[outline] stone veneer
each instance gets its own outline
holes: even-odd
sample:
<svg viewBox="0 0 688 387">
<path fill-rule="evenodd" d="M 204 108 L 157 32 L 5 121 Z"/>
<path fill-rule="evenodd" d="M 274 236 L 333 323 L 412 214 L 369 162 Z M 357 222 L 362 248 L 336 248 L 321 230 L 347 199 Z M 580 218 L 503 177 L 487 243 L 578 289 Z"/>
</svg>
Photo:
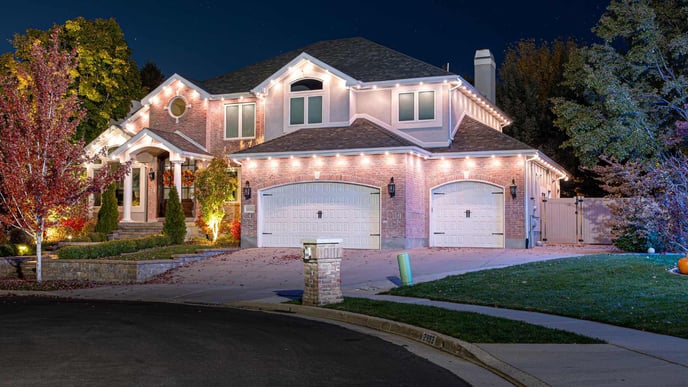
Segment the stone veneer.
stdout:
<svg viewBox="0 0 688 387">
<path fill-rule="evenodd" d="M 207 249 L 194 254 L 187 254 L 173 255 L 174 259 L 166 260 L 133 261 L 115 260 L 96 260 L 76 259 L 72 260 L 62 259 L 47 259 L 43 261 L 43 270 L 42 274 L 44 280 L 84 280 L 96 282 L 143 282 L 157 275 L 188 263 L 198 261 L 228 251 L 226 250 Z"/>
<path fill-rule="evenodd" d="M 312 306 L 317 306 L 342 302 L 343 298 L 341 288 L 341 260 L 342 254 L 341 239 L 315 239 L 309 240 L 303 242 L 304 249 L 302 257 L 304 261 L 304 290 L 302 300 L 303 305 Z"/>
</svg>

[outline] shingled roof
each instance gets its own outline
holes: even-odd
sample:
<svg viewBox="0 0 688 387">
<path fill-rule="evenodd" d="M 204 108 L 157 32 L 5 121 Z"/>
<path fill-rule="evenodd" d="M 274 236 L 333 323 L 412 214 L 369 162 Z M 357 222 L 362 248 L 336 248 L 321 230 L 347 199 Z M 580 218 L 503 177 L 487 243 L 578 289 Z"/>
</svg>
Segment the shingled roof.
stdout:
<svg viewBox="0 0 688 387">
<path fill-rule="evenodd" d="M 213 94 L 223 94 L 247 92 L 263 82 L 288 63 L 302 53 L 306 53 L 342 72 L 360 81 L 367 82 L 452 75 L 453 74 L 440 68 L 363 38 L 357 37 L 322 41 L 304 47 L 202 82 L 198 82 L 203 89 Z"/>
<path fill-rule="evenodd" d="M 304 128 L 252 147 L 234 153 L 235 155 L 277 152 L 281 153 L 319 151 L 334 151 L 352 149 L 413 147 L 417 145 L 365 119 L 357 119 L 349 126 L 343 127 L 311 128 Z"/>
<path fill-rule="evenodd" d="M 485 125 L 472 118 L 465 116 L 462 121 L 450 147 L 446 147 L 427 149 L 435 153 L 458 152 L 504 151 L 534 150 L 534 148 L 499 131 Z"/>
<path fill-rule="evenodd" d="M 209 156 L 211 155 L 208 152 L 198 146 L 183 136 L 177 133 L 157 129 L 147 128 L 148 130 L 182 151 L 192 153 Z"/>
</svg>

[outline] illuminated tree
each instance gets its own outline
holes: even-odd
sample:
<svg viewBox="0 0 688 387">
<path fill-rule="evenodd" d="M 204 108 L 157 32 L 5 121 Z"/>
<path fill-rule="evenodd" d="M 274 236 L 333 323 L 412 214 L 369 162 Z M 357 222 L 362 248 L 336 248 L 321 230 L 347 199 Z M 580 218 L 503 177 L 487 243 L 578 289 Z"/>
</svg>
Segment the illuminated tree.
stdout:
<svg viewBox="0 0 688 387">
<path fill-rule="evenodd" d="M 125 117 L 131 108 L 131 101 L 142 98 L 141 82 L 137 66 L 132 56 L 122 31 L 115 19 L 101 19 L 89 20 L 79 17 L 54 27 L 60 29 L 60 44 L 63 49 L 75 50 L 79 65 L 73 71 L 74 81 L 70 87 L 77 94 L 86 113 L 75 133 L 75 138 L 82 139 L 88 143 L 109 127 L 110 120 L 117 120 Z M 16 51 L 13 55 L 25 61 L 30 61 L 32 46 L 38 40 L 45 44 L 49 41 L 49 31 L 30 29 L 23 35 L 15 35 L 13 42 Z M 11 63 L 5 63 L 6 68 L 12 71 L 13 67 Z M 6 62 L 12 55 L 4 55 L 2 60 Z"/>
<path fill-rule="evenodd" d="M 213 242 L 217 241 L 221 222 L 225 216 L 224 203 L 233 199 L 232 194 L 236 189 L 237 185 L 235 179 L 227 173 L 228 165 L 223 159 L 215 158 L 206 169 L 197 171 L 195 181 L 195 195 L 201 207 L 201 218 L 212 232 L 213 236 Z"/>
<path fill-rule="evenodd" d="M 10 226 L 25 232 L 35 239 L 37 247 L 37 280 L 42 281 L 42 241 L 46 229 L 60 221 L 61 216 L 65 211 L 81 202 L 87 195 L 101 190 L 103 186 L 120 177 L 128 168 L 128 164 L 112 172 L 106 167 L 92 178 L 87 178 L 82 164 L 95 160 L 86 155 L 83 141 L 73 142 L 74 134 L 85 113 L 80 106 L 76 95 L 69 91 L 77 64 L 74 51 L 61 51 L 58 37 L 58 29 L 53 29 L 48 45 L 36 41 L 31 44 L 29 60 L 13 62 L 13 73 L 0 75 L 0 166 L 0 202 L 5 210 L 0 215 L 0 221 Z"/>
</svg>

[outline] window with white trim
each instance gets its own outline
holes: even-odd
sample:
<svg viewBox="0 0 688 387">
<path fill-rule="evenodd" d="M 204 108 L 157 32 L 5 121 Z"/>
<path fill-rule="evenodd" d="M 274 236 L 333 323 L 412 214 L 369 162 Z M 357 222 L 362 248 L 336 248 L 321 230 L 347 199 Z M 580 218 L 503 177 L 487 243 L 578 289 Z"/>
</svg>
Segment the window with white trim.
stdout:
<svg viewBox="0 0 688 387">
<path fill-rule="evenodd" d="M 297 81 L 290 85 L 289 112 L 289 125 L 310 125 L 323 123 L 323 81 L 308 78 Z"/>
<path fill-rule="evenodd" d="M 435 91 L 428 90 L 426 91 L 418 91 L 400 92 L 398 95 L 398 121 L 402 122 L 430 120 L 435 120 Z"/>
<path fill-rule="evenodd" d="M 231 104 L 225 105 L 225 139 L 255 138 L 255 119 L 256 103 L 246 103 L 244 104 Z"/>
</svg>

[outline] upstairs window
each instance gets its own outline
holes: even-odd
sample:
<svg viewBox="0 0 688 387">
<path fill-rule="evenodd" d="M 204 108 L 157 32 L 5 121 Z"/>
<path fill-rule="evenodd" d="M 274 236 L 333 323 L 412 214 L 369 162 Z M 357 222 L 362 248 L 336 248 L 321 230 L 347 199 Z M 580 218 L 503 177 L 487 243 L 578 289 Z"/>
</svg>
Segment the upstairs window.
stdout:
<svg viewBox="0 0 688 387">
<path fill-rule="evenodd" d="M 225 138 L 230 139 L 251 138 L 255 137 L 255 113 L 256 105 L 253 103 L 249 103 L 245 104 L 233 104 L 225 105 Z"/>
<path fill-rule="evenodd" d="M 413 92 L 403 92 L 398 94 L 398 120 L 402 122 L 428 120 L 435 120 L 435 91 L 415 91 Z"/>
<path fill-rule="evenodd" d="M 322 81 L 315 79 L 303 79 L 290 84 L 290 89 L 291 95 L 289 99 L 289 125 L 316 124 L 321 124 L 323 121 L 323 85 Z"/>
</svg>

